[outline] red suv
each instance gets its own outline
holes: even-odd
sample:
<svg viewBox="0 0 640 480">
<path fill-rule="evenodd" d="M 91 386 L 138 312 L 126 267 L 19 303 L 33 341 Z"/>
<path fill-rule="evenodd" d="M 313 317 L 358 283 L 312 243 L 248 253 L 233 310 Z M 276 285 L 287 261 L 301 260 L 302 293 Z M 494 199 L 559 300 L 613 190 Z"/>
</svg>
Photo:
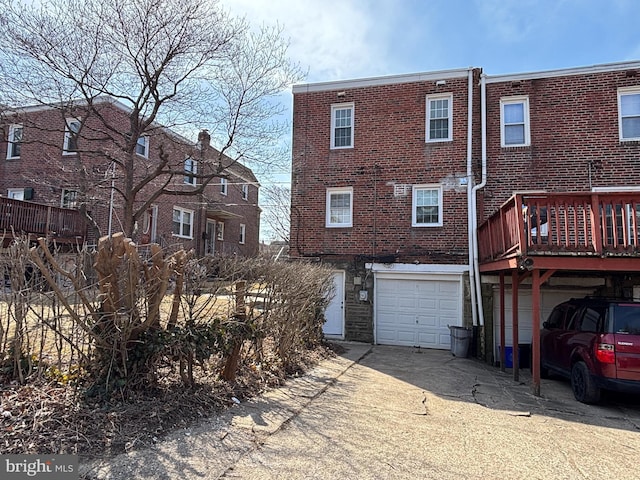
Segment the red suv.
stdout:
<svg viewBox="0 0 640 480">
<path fill-rule="evenodd" d="M 576 399 L 584 403 L 597 403 L 600 399 L 602 389 L 634 393 L 640 393 L 640 302 L 635 302 L 594 297 L 588 297 L 580 299 L 572 299 L 556 306 L 543 326 L 541 333 L 541 376 L 546 377 L 551 372 L 570 378 L 573 392 Z"/>
</svg>

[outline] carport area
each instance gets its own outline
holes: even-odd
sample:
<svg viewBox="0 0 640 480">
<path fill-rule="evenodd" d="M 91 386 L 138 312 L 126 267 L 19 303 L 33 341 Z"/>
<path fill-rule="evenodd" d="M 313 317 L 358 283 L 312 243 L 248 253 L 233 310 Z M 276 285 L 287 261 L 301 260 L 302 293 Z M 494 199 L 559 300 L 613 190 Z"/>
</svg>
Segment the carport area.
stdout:
<svg viewBox="0 0 640 480">
<path fill-rule="evenodd" d="M 325 361 L 305 375 L 259 397 L 234 406 L 219 417 L 177 433 L 154 448 L 122 455 L 108 461 L 82 464 L 88 478 L 119 478 L 332 479 L 336 478 L 379 479 L 454 479 L 529 478 L 534 479 L 637 478 L 637 458 L 640 451 L 640 404 L 638 399 L 608 398 L 602 406 L 589 406 L 574 401 L 569 384 L 562 380 L 543 380 L 542 396 L 532 395 L 523 371 L 521 382 L 515 382 L 510 374 L 473 359 L 455 357 L 445 350 L 343 343 L 344 353 Z"/>
<path fill-rule="evenodd" d="M 526 281 L 531 283 L 531 382 L 533 394 L 541 394 L 540 363 L 540 329 L 542 325 L 542 312 L 541 289 L 554 276 L 599 278 L 612 284 L 604 290 L 607 296 L 631 299 L 640 286 L 640 192 L 595 192 L 538 193 L 515 194 L 479 226 L 477 231 L 480 271 L 483 275 L 499 275 L 499 326 L 500 363 L 504 372 L 506 345 L 506 288 L 509 278 L 512 316 L 510 325 L 512 351 L 513 379 L 520 381 L 519 360 L 519 286 Z"/>
</svg>

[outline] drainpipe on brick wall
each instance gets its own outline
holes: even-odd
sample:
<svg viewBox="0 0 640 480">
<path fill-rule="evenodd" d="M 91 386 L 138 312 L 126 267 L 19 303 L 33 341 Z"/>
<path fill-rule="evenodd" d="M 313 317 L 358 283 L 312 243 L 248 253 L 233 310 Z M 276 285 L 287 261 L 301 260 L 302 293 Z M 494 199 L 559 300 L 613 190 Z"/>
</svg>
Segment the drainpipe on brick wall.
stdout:
<svg viewBox="0 0 640 480">
<path fill-rule="evenodd" d="M 475 282 L 477 305 L 478 321 L 478 325 L 484 326 L 484 318 L 482 300 L 481 282 L 479 268 L 477 233 L 477 192 L 486 185 L 487 177 L 487 156 L 486 133 L 486 79 L 483 72 L 480 77 L 481 97 L 481 123 L 482 173 L 481 182 L 477 185 L 473 187 L 471 199 L 472 205 L 471 213 L 473 254 L 473 268 L 475 276 Z"/>
<path fill-rule="evenodd" d="M 469 267 L 469 283 L 471 299 L 472 319 L 472 324 L 476 326 L 478 317 L 476 299 L 474 263 L 473 248 L 473 237 L 474 233 L 472 217 L 475 216 L 472 199 L 473 193 L 472 143 L 473 141 L 473 68 L 469 68 L 468 75 L 468 118 L 467 141 L 467 193 L 468 227 L 468 245 Z"/>
</svg>

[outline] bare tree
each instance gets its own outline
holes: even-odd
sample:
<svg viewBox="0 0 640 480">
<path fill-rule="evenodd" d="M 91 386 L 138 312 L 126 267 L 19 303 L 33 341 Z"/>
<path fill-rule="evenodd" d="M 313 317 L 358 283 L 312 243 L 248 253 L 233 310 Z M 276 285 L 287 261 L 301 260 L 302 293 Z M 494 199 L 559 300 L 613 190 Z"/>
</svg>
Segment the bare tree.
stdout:
<svg viewBox="0 0 640 480">
<path fill-rule="evenodd" d="M 110 171 L 115 177 L 114 187 L 122 203 L 124 233 L 129 236 L 148 207 L 161 195 L 192 195 L 200 193 L 214 178 L 223 177 L 233 163 L 240 160 L 251 167 L 257 162 L 268 163 L 279 159 L 274 148 L 287 126 L 274 120 L 283 109 L 276 96 L 302 77 L 300 69 L 287 59 L 287 44 L 277 26 L 252 29 L 245 20 L 231 17 L 216 0 L 45 0 L 35 5 L 13 0 L 0 0 L 0 104 L 17 108 L 37 104 L 59 109 L 63 119 L 82 117 L 77 125 L 65 125 L 73 135 L 77 154 L 74 173 L 84 192 L 111 188 Z M 199 129 L 207 129 L 216 150 L 199 149 L 198 187 L 187 192 L 175 186 L 174 180 L 184 175 L 184 157 L 170 148 L 169 143 L 156 145 L 154 163 L 135 155 L 139 138 L 158 133 L 159 124 L 191 139 Z M 105 98 L 126 108 L 125 126 L 107 114 Z"/>
<path fill-rule="evenodd" d="M 283 186 L 274 184 L 265 186 L 262 193 L 265 209 L 263 215 L 263 219 L 276 237 L 281 240 L 288 242 L 290 237 L 290 188 Z"/>
</svg>

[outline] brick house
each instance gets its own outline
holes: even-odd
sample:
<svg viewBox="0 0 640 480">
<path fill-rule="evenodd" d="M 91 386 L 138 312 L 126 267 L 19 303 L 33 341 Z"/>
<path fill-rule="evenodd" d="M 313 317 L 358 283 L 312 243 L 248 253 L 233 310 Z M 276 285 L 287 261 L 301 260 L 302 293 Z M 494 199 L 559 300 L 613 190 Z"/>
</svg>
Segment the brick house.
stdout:
<svg viewBox="0 0 640 480">
<path fill-rule="evenodd" d="M 486 360 L 495 361 L 499 344 L 535 343 L 536 319 L 564 298 L 589 294 L 640 296 L 639 256 L 640 194 L 640 61 L 509 75 L 484 75 L 479 68 L 293 86 L 292 239 L 290 256 L 322 261 L 335 266 L 337 295 L 327 312 L 326 333 L 349 339 L 387 344 L 450 348 L 449 326 L 477 326 Z"/>
<path fill-rule="evenodd" d="M 124 132 L 129 131 L 130 110 L 112 99 L 100 99 L 90 108 L 77 103 L 69 108 L 38 106 L 3 112 L 3 141 L 0 146 L 0 195 L 9 199 L 56 207 L 78 209 L 88 214 L 93 221 L 87 222 L 87 240 L 93 244 L 99 236 L 123 230 L 125 212 L 122 198 L 117 192 L 129 188 L 112 160 L 125 161 L 122 153 L 125 142 L 132 140 Z M 160 165 L 162 159 L 166 160 L 166 171 L 173 170 L 173 174 L 161 173 L 140 189 L 134 208 L 141 211 L 134 225 L 132 238 L 139 244 L 155 242 L 164 247 L 194 249 L 198 255 L 217 254 L 237 254 L 249 256 L 258 254 L 260 210 L 258 203 L 259 183 L 250 169 L 215 150 L 210 144 L 210 135 L 205 131 L 200 132 L 197 144 L 159 125 L 151 125 L 137 140 L 133 157 L 134 186 Z M 201 175 L 213 174 L 216 167 L 216 177 L 203 189 L 199 189 Z M 150 195 L 164 184 L 170 192 L 152 200 Z M 45 232 L 56 236 L 61 232 Z"/>
<path fill-rule="evenodd" d="M 326 313 L 325 334 L 361 341 L 442 348 L 449 348 L 449 325 L 460 325 L 469 312 L 463 306 L 468 290 L 469 241 L 467 220 L 469 179 L 479 152 L 479 142 L 472 141 L 480 119 L 478 88 L 480 69 L 463 69 L 422 74 L 293 86 L 293 146 L 290 257 L 321 260 L 335 267 L 336 298 Z"/>
</svg>

